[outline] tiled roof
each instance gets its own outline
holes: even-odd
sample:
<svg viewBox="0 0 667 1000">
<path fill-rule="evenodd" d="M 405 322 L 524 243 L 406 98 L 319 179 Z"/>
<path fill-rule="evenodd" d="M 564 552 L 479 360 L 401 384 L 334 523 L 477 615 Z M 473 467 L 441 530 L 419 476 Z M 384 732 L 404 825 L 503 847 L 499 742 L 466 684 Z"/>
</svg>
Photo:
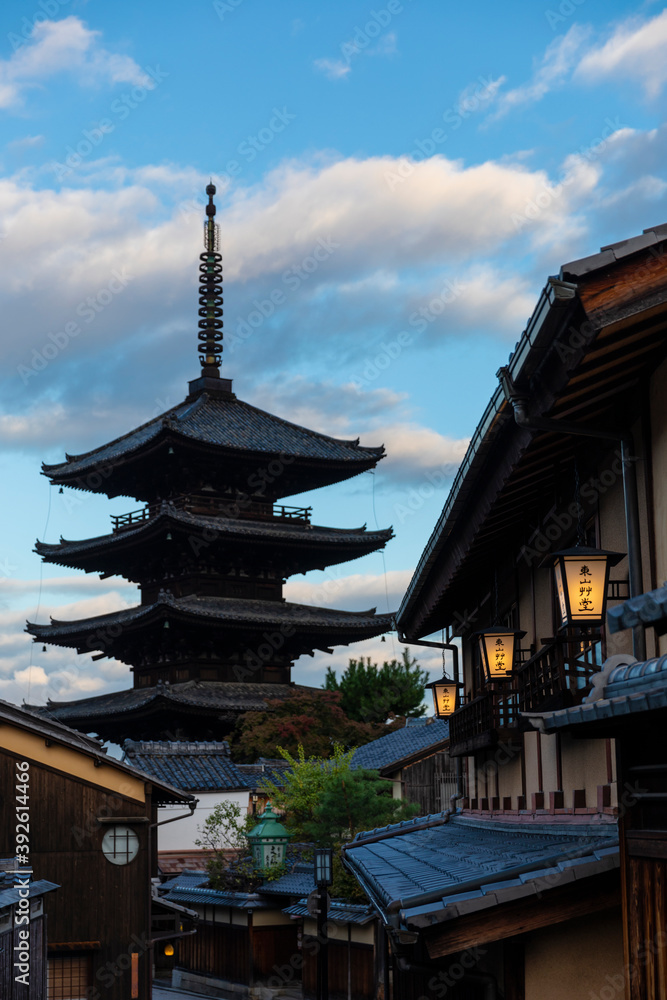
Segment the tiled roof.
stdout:
<svg viewBox="0 0 667 1000">
<path fill-rule="evenodd" d="M 192 791 L 219 791 L 231 789 L 246 789 L 250 787 L 248 781 L 238 770 L 229 755 L 229 747 L 226 742 L 200 743 L 173 741 L 149 741 L 143 742 L 126 740 L 123 746 L 125 757 L 129 763 L 154 777 L 167 781 L 176 787 Z"/>
<path fill-rule="evenodd" d="M 149 535 L 161 525 L 181 525 L 186 528 L 215 531 L 215 538 L 226 543 L 237 539 L 245 544 L 263 544 L 288 543 L 292 545 L 339 547 L 353 546 L 369 549 L 383 545 L 393 537 L 392 528 L 368 532 L 365 527 L 349 529 L 340 529 L 306 524 L 199 515 L 178 509 L 164 501 L 162 506 L 155 516 L 142 521 L 135 527 L 104 535 L 80 540 L 61 539 L 59 543 L 36 542 L 35 551 L 49 561 L 58 563 L 60 557 L 68 559 L 95 549 L 125 545 L 130 541 Z"/>
<path fill-rule="evenodd" d="M 247 893 L 231 891 L 221 891 L 208 888 L 177 888 L 167 893 L 163 898 L 177 902 L 197 904 L 201 906 L 209 905 L 229 907 L 239 909 L 267 909 L 273 907 L 271 903 L 255 893 Z"/>
<path fill-rule="evenodd" d="M 357 905 L 335 900 L 332 900 L 330 905 L 327 909 L 327 917 L 334 922 L 363 925 L 375 919 L 375 914 L 370 906 L 361 904 Z M 282 910 L 283 912 L 292 916 L 305 917 L 309 916 L 307 908 L 307 899 L 302 899 L 298 902 Z"/>
<path fill-rule="evenodd" d="M 258 891 L 265 894 L 274 895 L 284 895 L 299 896 L 308 895 L 315 887 L 314 868 L 312 864 L 302 863 L 297 863 L 292 870 L 278 879 L 264 883 Z"/>
<path fill-rule="evenodd" d="M 284 761 L 265 760 L 261 758 L 253 764 L 241 764 L 237 765 L 239 772 L 245 777 L 251 788 L 259 788 L 265 781 L 269 781 L 281 788 L 285 781 L 285 776 L 291 769 L 290 765 Z"/>
<path fill-rule="evenodd" d="M 174 889 L 187 889 L 198 888 L 206 886 L 209 880 L 208 872 L 202 871 L 189 870 L 185 869 L 176 876 L 161 883 L 158 890 L 168 892 Z"/>
<path fill-rule="evenodd" d="M 580 730 L 591 726 L 591 735 L 606 735 L 625 721 L 637 723 L 636 717 L 649 712 L 667 709 L 667 655 L 638 662 L 632 657 L 619 655 L 604 663 L 601 672 L 592 676 L 593 689 L 582 704 L 557 711 L 522 713 L 540 731 L 548 733 L 574 728 Z M 626 660 L 615 666 L 614 660 Z"/>
<path fill-rule="evenodd" d="M 574 879 L 596 874 L 618 865 L 618 840 L 615 824 L 604 826 L 529 826 L 477 820 L 456 816 L 444 823 L 442 815 L 412 821 L 371 834 L 362 834 L 345 850 L 345 861 L 385 920 L 397 927 L 421 927 L 523 896 L 536 894 Z"/>
<path fill-rule="evenodd" d="M 126 714 L 147 709 L 153 703 L 173 702 L 181 709 L 203 709 L 237 713 L 266 709 L 268 700 L 286 698 L 303 691 L 311 693 L 317 689 L 296 685 L 285 684 L 226 682 L 189 681 L 175 684 L 159 684 L 153 687 L 135 688 L 68 702 L 55 702 L 50 700 L 45 707 L 32 706 L 33 711 L 39 716 L 43 714 L 63 722 L 69 719 L 93 718 L 108 715 Z"/>
<path fill-rule="evenodd" d="M 55 479 L 79 475 L 91 469 L 136 452 L 164 432 L 192 441 L 210 445 L 218 449 L 264 456 L 281 454 L 295 459 L 302 458 L 346 463 L 372 467 L 383 455 L 384 447 L 362 448 L 357 440 L 340 440 L 307 429 L 261 410 L 238 399 L 230 393 L 203 393 L 193 400 L 186 400 L 155 419 L 101 447 L 77 456 L 67 456 L 67 462 L 43 466 L 44 473 Z"/>
<path fill-rule="evenodd" d="M 428 724 L 403 727 L 362 746 L 356 751 L 352 760 L 352 767 L 379 770 L 385 769 L 417 754 L 427 755 L 449 739 L 449 722 L 435 719 Z"/>
<path fill-rule="evenodd" d="M 19 902 L 19 887 L 15 885 L 15 880 L 19 879 L 23 880 L 25 876 L 19 871 L 15 873 L 5 873 L 0 876 L 0 909 L 13 905 Z M 46 880 L 31 880 L 28 887 L 29 898 L 33 898 L 41 896 L 61 887 L 57 884 Z"/>
<path fill-rule="evenodd" d="M 70 635 L 74 637 L 109 626 L 137 624 L 150 619 L 161 620 L 169 614 L 215 623 L 231 629 L 291 626 L 296 630 L 307 632 L 333 632 L 332 643 L 341 641 L 335 635 L 335 629 L 364 639 L 390 630 L 392 626 L 392 615 L 377 615 L 374 608 L 360 612 L 342 611 L 277 601 L 221 597 L 203 597 L 192 595 L 175 599 L 169 592 L 162 592 L 157 602 L 149 605 L 142 605 L 95 617 L 73 621 L 59 621 L 52 618 L 49 625 L 28 623 L 27 630 L 41 641 L 53 642 Z"/>
<path fill-rule="evenodd" d="M 562 278 L 575 278 L 610 265 L 616 261 L 664 240 L 667 235 L 667 225 L 663 224 L 644 230 L 640 235 L 602 247 L 599 253 L 564 264 L 560 272 Z"/>
<path fill-rule="evenodd" d="M 661 587 L 629 599 L 620 604 L 608 609 L 607 614 L 609 629 L 612 634 L 640 625 L 653 625 L 659 627 L 660 632 L 664 632 L 667 619 L 667 583 Z"/>
</svg>

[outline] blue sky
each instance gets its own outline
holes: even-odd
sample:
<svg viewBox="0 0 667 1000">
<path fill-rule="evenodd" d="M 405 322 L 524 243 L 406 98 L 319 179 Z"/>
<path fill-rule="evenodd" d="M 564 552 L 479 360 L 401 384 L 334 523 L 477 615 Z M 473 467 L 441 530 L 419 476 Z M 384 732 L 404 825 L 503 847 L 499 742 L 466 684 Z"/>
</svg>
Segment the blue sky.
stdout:
<svg viewBox="0 0 667 1000">
<path fill-rule="evenodd" d="M 316 522 L 341 526 L 393 524 L 397 536 L 384 554 L 289 582 L 289 599 L 354 609 L 395 610 L 430 534 L 469 438 L 547 277 L 564 263 L 665 221 L 667 11 L 661 4 L 587 0 L 456 5 L 414 0 L 318 4 L 304 0 L 198 0 L 188 5 L 6 0 L 0 14 L 0 300 L 2 304 L 0 391 L 0 698 L 40 703 L 126 687 L 131 676 L 125 665 L 31 645 L 24 622 L 100 614 L 136 602 L 136 591 L 127 584 L 39 566 L 33 540 L 86 537 L 109 531 L 108 517 L 139 505 L 50 488 L 39 467 L 104 443 L 180 401 L 197 370 L 196 291 L 205 183 L 215 180 L 225 276 L 225 373 L 243 399 L 324 432 L 386 446 L 387 456 L 374 474 L 308 497 Z M 320 685 L 327 665 L 343 668 L 350 653 L 385 658 L 401 651 L 390 637 L 298 662 L 294 679 Z M 277 288 L 285 299 L 273 311 L 267 303 Z"/>
</svg>

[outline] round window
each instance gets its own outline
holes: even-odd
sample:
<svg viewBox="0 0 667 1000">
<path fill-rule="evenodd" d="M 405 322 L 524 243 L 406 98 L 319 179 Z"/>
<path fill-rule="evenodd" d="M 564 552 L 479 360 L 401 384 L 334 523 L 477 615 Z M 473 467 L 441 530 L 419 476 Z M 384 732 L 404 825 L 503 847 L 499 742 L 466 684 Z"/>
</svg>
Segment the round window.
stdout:
<svg viewBox="0 0 667 1000">
<path fill-rule="evenodd" d="M 116 865 L 124 865 L 129 863 L 136 857 L 139 847 L 139 840 L 134 830 L 127 826 L 121 825 L 114 825 L 105 832 L 102 842 L 102 850 L 107 860 Z"/>
</svg>

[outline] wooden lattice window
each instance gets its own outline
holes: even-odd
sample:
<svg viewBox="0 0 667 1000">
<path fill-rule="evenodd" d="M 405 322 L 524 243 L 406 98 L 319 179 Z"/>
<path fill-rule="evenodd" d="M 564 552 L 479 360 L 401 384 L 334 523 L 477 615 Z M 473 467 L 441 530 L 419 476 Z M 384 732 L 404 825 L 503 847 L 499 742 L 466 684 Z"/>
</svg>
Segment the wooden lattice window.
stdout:
<svg viewBox="0 0 667 1000">
<path fill-rule="evenodd" d="M 68 955 L 48 958 L 48 987 L 47 994 L 48 1000 L 86 1000 L 89 990 L 92 985 L 92 961 L 90 956 L 84 955 Z"/>
</svg>

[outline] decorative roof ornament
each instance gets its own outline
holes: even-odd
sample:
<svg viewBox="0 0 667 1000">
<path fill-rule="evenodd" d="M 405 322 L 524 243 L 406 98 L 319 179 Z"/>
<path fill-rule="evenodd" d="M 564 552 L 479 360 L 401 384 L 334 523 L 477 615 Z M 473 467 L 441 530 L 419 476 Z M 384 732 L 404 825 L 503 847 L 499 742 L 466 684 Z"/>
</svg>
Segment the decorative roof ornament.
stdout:
<svg viewBox="0 0 667 1000">
<path fill-rule="evenodd" d="M 219 226 L 213 221 L 217 210 L 212 198 L 216 192 L 216 186 L 209 182 L 205 190 L 209 200 L 206 206 L 206 219 L 204 223 L 204 242 L 205 252 L 200 255 L 199 317 L 198 348 L 203 377 L 220 378 L 219 370 L 222 362 L 223 316 L 222 277 L 222 257 L 219 252 Z"/>
</svg>

